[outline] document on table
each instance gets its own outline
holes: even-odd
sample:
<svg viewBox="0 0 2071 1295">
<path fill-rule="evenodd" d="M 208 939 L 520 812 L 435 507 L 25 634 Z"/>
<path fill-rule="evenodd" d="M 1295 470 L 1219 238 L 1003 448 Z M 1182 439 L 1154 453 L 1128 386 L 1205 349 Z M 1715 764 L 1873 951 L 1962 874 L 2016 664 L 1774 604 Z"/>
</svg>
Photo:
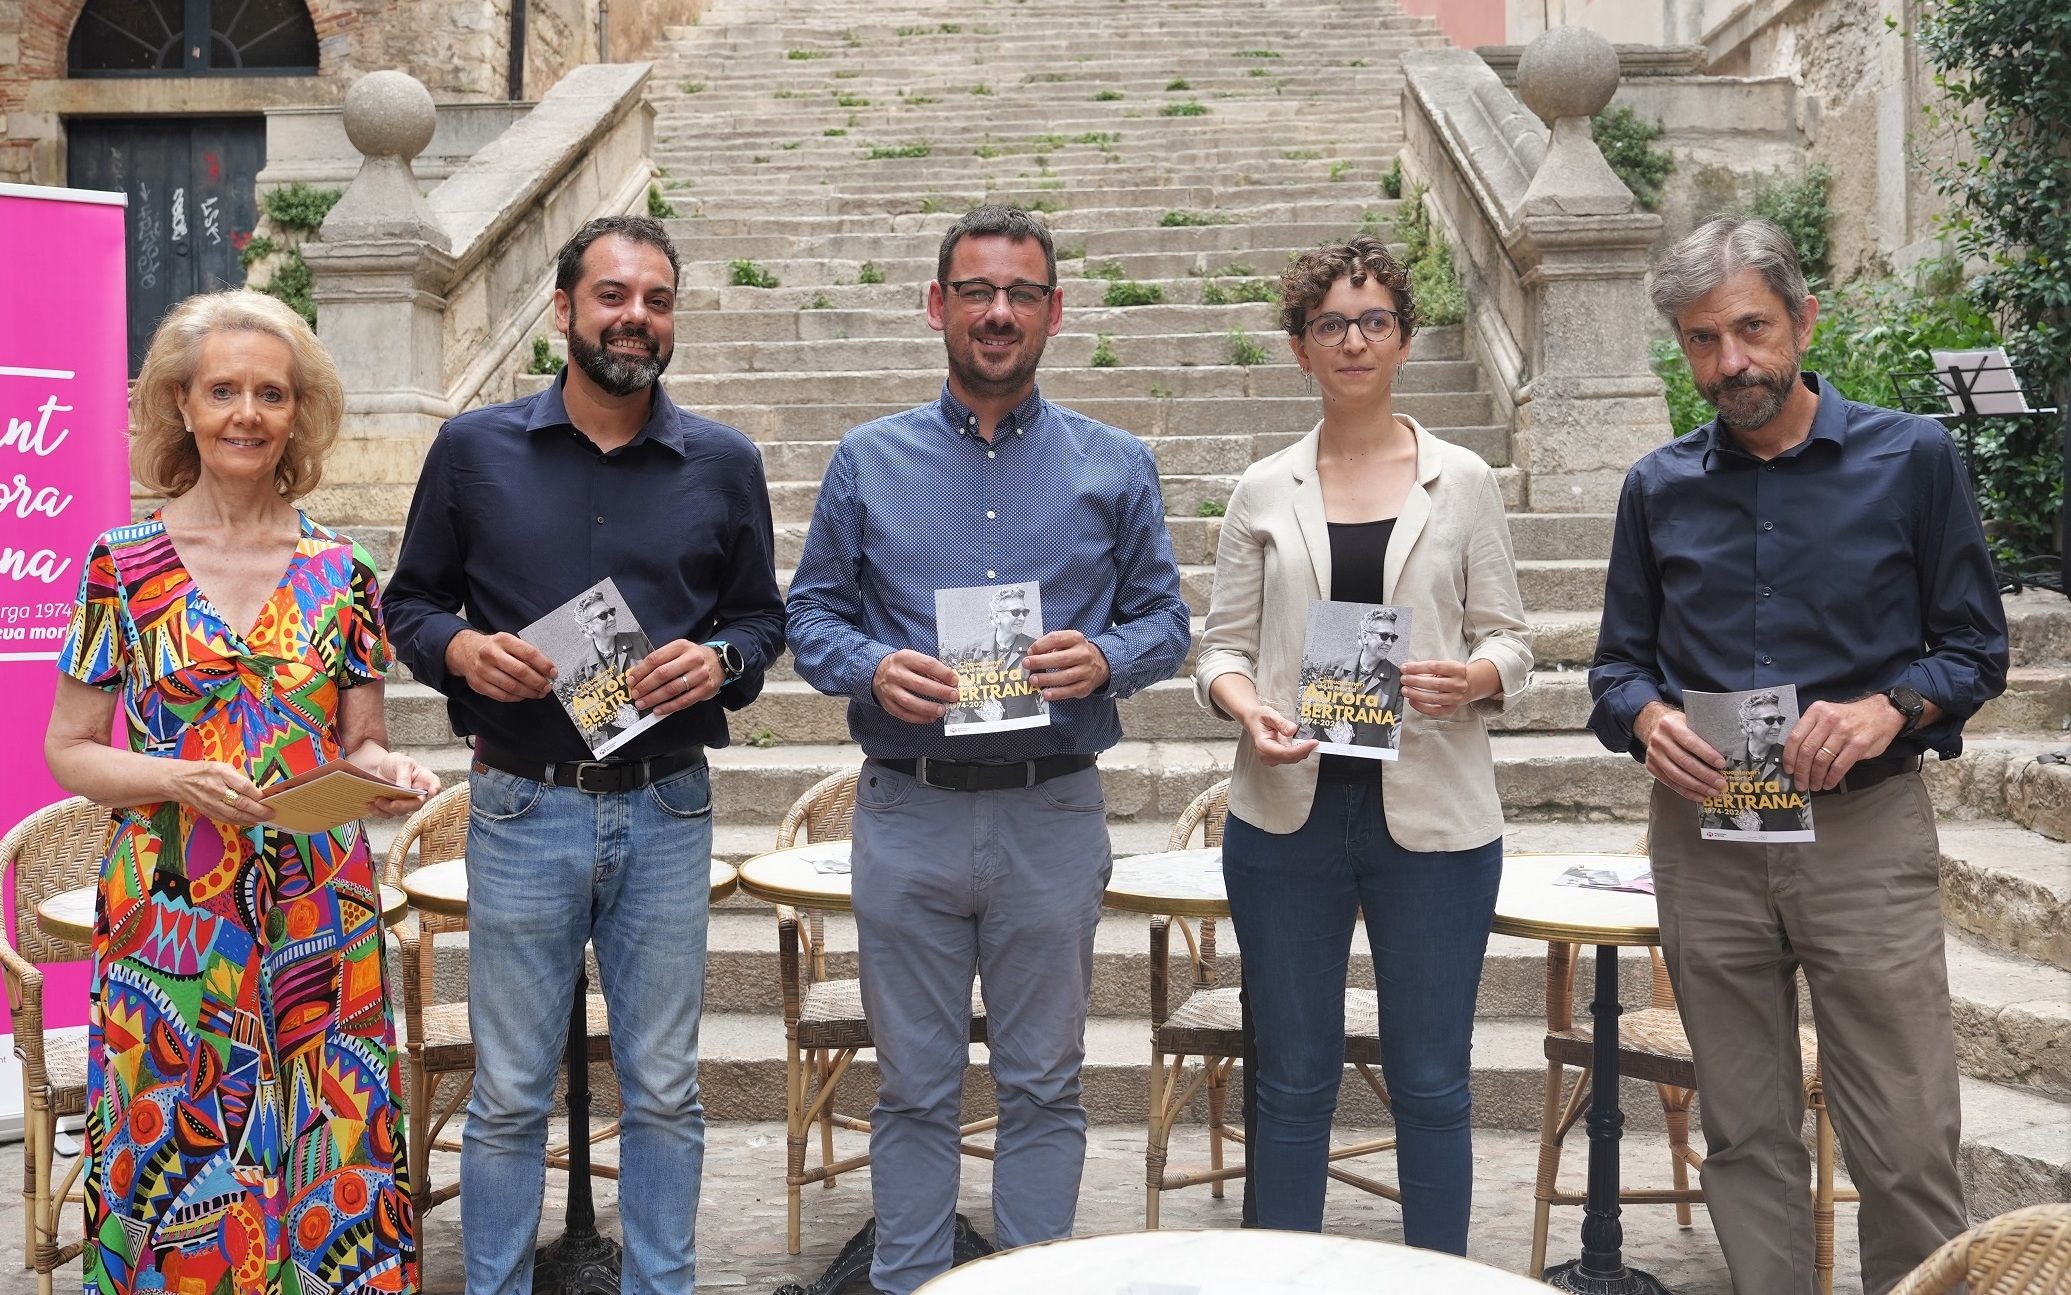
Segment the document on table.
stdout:
<svg viewBox="0 0 2071 1295">
<path fill-rule="evenodd" d="M 375 778 L 349 762 L 341 760 L 323 764 L 317 768 L 264 789 L 264 798 L 273 815 L 272 826 L 303 835 L 324 832 L 366 816 L 375 800 L 395 798 L 422 799 L 427 793 Z"/>
</svg>

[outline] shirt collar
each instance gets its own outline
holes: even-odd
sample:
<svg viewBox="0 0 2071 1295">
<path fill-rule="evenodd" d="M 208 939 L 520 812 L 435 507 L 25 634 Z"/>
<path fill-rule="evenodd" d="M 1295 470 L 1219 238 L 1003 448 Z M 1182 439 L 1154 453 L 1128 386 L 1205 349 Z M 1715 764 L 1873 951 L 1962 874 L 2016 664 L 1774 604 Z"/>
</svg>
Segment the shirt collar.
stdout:
<svg viewBox="0 0 2071 1295">
<path fill-rule="evenodd" d="M 1778 456 L 1782 458 L 1796 458 L 1814 441 L 1826 441 L 1838 448 L 1846 444 L 1848 425 L 1846 400 L 1834 386 L 1823 381 L 1817 373 L 1804 370 L 1799 379 L 1818 396 L 1818 403 L 1810 430 L 1805 441 Z M 1718 469 L 1722 450 L 1731 454 L 1737 459 L 1752 462 L 1752 457 L 1739 448 L 1715 419 L 1700 429 L 1699 435 L 1703 438 L 1703 466 L 1708 471 Z"/>
<path fill-rule="evenodd" d="M 961 436 L 977 438 L 979 426 L 977 415 L 955 396 L 945 380 L 938 403 L 938 408 L 949 428 Z M 1011 430 L 1018 435 L 1036 427 L 1044 403 L 1039 386 L 1034 386 L 1025 400 L 1001 419 L 997 431 Z"/>
<path fill-rule="evenodd" d="M 688 453 L 688 434 L 673 402 L 667 394 L 664 384 L 658 379 L 651 387 L 651 406 L 648 418 L 626 449 L 651 440 L 682 456 Z M 568 372 L 565 367 L 551 385 L 542 391 L 526 426 L 528 431 L 557 428 L 576 430 L 566 408 L 564 392 Z"/>
</svg>

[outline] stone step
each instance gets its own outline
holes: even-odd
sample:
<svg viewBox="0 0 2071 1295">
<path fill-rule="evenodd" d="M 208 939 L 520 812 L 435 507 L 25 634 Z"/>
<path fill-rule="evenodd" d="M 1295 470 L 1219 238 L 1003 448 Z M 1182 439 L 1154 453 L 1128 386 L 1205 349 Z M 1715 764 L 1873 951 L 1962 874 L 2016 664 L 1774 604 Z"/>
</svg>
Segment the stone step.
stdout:
<svg viewBox="0 0 2071 1295">
<path fill-rule="evenodd" d="M 1952 924 L 1994 950 L 2016 954 L 2061 970 L 2071 970 L 2071 849 L 2013 823 L 1943 823 L 1939 828 L 1944 912 Z"/>
<path fill-rule="evenodd" d="M 871 235 L 894 234 L 938 241 L 961 213 L 952 211 L 830 214 L 786 211 L 757 218 L 710 216 L 671 219 L 663 222 L 675 241 L 693 237 Z M 1367 210 L 1390 216 L 1397 202 L 1378 195 L 1371 187 L 1339 183 L 1335 196 L 1292 202 L 1269 190 L 1249 189 L 1225 193 L 1217 209 L 1243 222 L 1356 222 Z M 1097 235 L 1139 230 L 1157 225 L 1165 211 L 1179 209 L 1182 204 L 1164 198 L 1138 206 L 1076 206 L 1069 210 L 1042 214 L 1061 250 L 1081 245 Z M 660 177 L 663 190 L 674 190 L 679 180 L 697 188 L 694 175 Z"/>
<path fill-rule="evenodd" d="M 1119 206 L 1156 211 L 1175 208 L 1200 209 L 1251 202 L 1254 194 L 1287 203 L 1340 200 L 1345 196 L 1344 185 L 1329 182 L 1257 184 L 1240 172 L 1202 180 L 1148 182 L 1104 187 L 1095 195 L 1040 189 L 1030 185 L 1001 186 L 990 190 L 960 178 L 931 191 L 910 182 L 845 183 L 831 192 L 803 190 L 785 193 L 779 201 L 796 216 L 818 213 L 834 216 L 940 212 L 959 213 L 986 201 L 1010 202 L 1027 207 L 1039 203 L 1055 204 L 1059 212 L 1075 212 L 1081 196 L 1107 207 Z M 753 191 L 723 199 L 701 196 L 694 191 L 679 195 L 705 216 L 752 217 L 770 198 L 758 199 Z"/>
<path fill-rule="evenodd" d="M 2010 772 L 2007 781 L 2008 812 L 2010 817 L 2024 826 L 2056 841 L 2071 841 L 2071 767 L 2060 758 L 2051 763 L 2032 761 Z"/>
<path fill-rule="evenodd" d="M 1119 264 L 1123 277 L 1142 285 L 1155 285 L 1172 300 L 1180 299 L 1177 281 L 1204 277 L 1232 262 L 1248 263 L 1265 275 L 1277 275 L 1294 255 L 1314 242 L 1299 245 L 1193 249 L 1168 247 L 1153 251 L 1096 255 L 1101 264 Z M 782 285 L 820 289 L 858 283 L 866 261 L 889 283 L 923 285 L 933 279 L 937 266 L 935 240 L 908 239 L 900 256 L 775 258 L 756 260 L 756 268 Z M 1111 287 L 1108 280 L 1084 277 L 1088 262 L 1077 258 L 1059 263 L 1059 285 L 1066 303 L 1102 304 Z M 680 283 L 685 290 L 728 286 L 734 282 L 732 262 L 684 260 Z M 1334 242 L 1357 232 L 1356 221 L 1337 226 L 1331 238 Z M 1201 285 L 1190 285 L 1197 298 Z"/>
<path fill-rule="evenodd" d="M 939 383 L 945 360 L 940 336 L 920 338 L 820 339 L 805 341 L 721 341 L 677 343 L 674 368 L 679 374 L 709 376 L 715 381 L 727 375 L 765 374 L 780 375 L 854 374 L 867 371 L 903 375 L 919 372 Z M 1106 340 L 1110 370 L 1153 370 L 1231 365 L 1233 333 L 1277 362 L 1292 363 L 1285 332 L 1269 327 L 1230 326 L 1219 332 L 1140 335 Z M 1479 367 L 1469 360 L 1425 360 L 1402 367 L 1395 390 L 1403 394 L 1472 392 L 1480 385 Z M 1065 373 L 1090 367 L 1103 338 L 1074 319 L 1070 328 L 1048 339 L 1040 372 L 1045 391 Z"/>
</svg>

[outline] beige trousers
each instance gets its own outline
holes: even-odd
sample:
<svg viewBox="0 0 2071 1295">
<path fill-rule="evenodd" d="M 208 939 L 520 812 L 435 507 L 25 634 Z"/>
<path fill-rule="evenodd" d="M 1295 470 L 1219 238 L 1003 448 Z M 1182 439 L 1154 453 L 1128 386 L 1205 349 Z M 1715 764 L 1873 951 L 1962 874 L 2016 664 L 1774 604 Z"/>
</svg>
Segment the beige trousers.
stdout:
<svg viewBox="0 0 2071 1295">
<path fill-rule="evenodd" d="M 1697 806 L 1656 784 L 1650 805 L 1651 850 L 1664 950 L 1695 1059 L 1707 1156 L 1701 1186 L 1738 1295 L 1811 1295 L 1814 1288 L 1809 1156 L 1800 1137 L 1804 1113 L 1795 972 L 1804 970 L 1824 1064 L 1828 1102 L 1851 1177 L 1861 1196 L 1859 1227 L 1864 1295 L 1882 1295 L 1932 1250 L 1967 1226 L 1958 1168 L 1959 1093 L 1939 891 L 1939 851 L 1930 799 L 1919 774 L 1902 774 L 1864 791 L 1817 796 L 1813 804 L 1815 843 L 1767 845 L 1700 840 Z"/>
</svg>

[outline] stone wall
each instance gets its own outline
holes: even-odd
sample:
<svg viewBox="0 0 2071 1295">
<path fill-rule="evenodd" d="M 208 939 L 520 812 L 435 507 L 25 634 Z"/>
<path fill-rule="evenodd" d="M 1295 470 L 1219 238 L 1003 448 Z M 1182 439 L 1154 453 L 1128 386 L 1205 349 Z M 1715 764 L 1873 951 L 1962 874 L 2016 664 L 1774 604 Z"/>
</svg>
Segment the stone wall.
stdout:
<svg viewBox="0 0 2071 1295">
<path fill-rule="evenodd" d="M 67 182 L 63 119 L 74 116 L 258 114 L 268 109 L 338 105 L 350 83 L 368 71 L 390 68 L 408 71 L 442 103 L 507 99 L 511 0 L 307 0 L 319 41 L 319 71 L 314 77 L 242 77 L 65 79 L 66 45 L 85 0 L 0 0 L 0 181 L 48 184 Z M 599 7 L 607 6 L 613 59 L 640 58 L 670 25 L 695 23 L 704 0 L 527 0 L 525 99 L 539 99 L 572 68 L 598 61 Z"/>
</svg>

